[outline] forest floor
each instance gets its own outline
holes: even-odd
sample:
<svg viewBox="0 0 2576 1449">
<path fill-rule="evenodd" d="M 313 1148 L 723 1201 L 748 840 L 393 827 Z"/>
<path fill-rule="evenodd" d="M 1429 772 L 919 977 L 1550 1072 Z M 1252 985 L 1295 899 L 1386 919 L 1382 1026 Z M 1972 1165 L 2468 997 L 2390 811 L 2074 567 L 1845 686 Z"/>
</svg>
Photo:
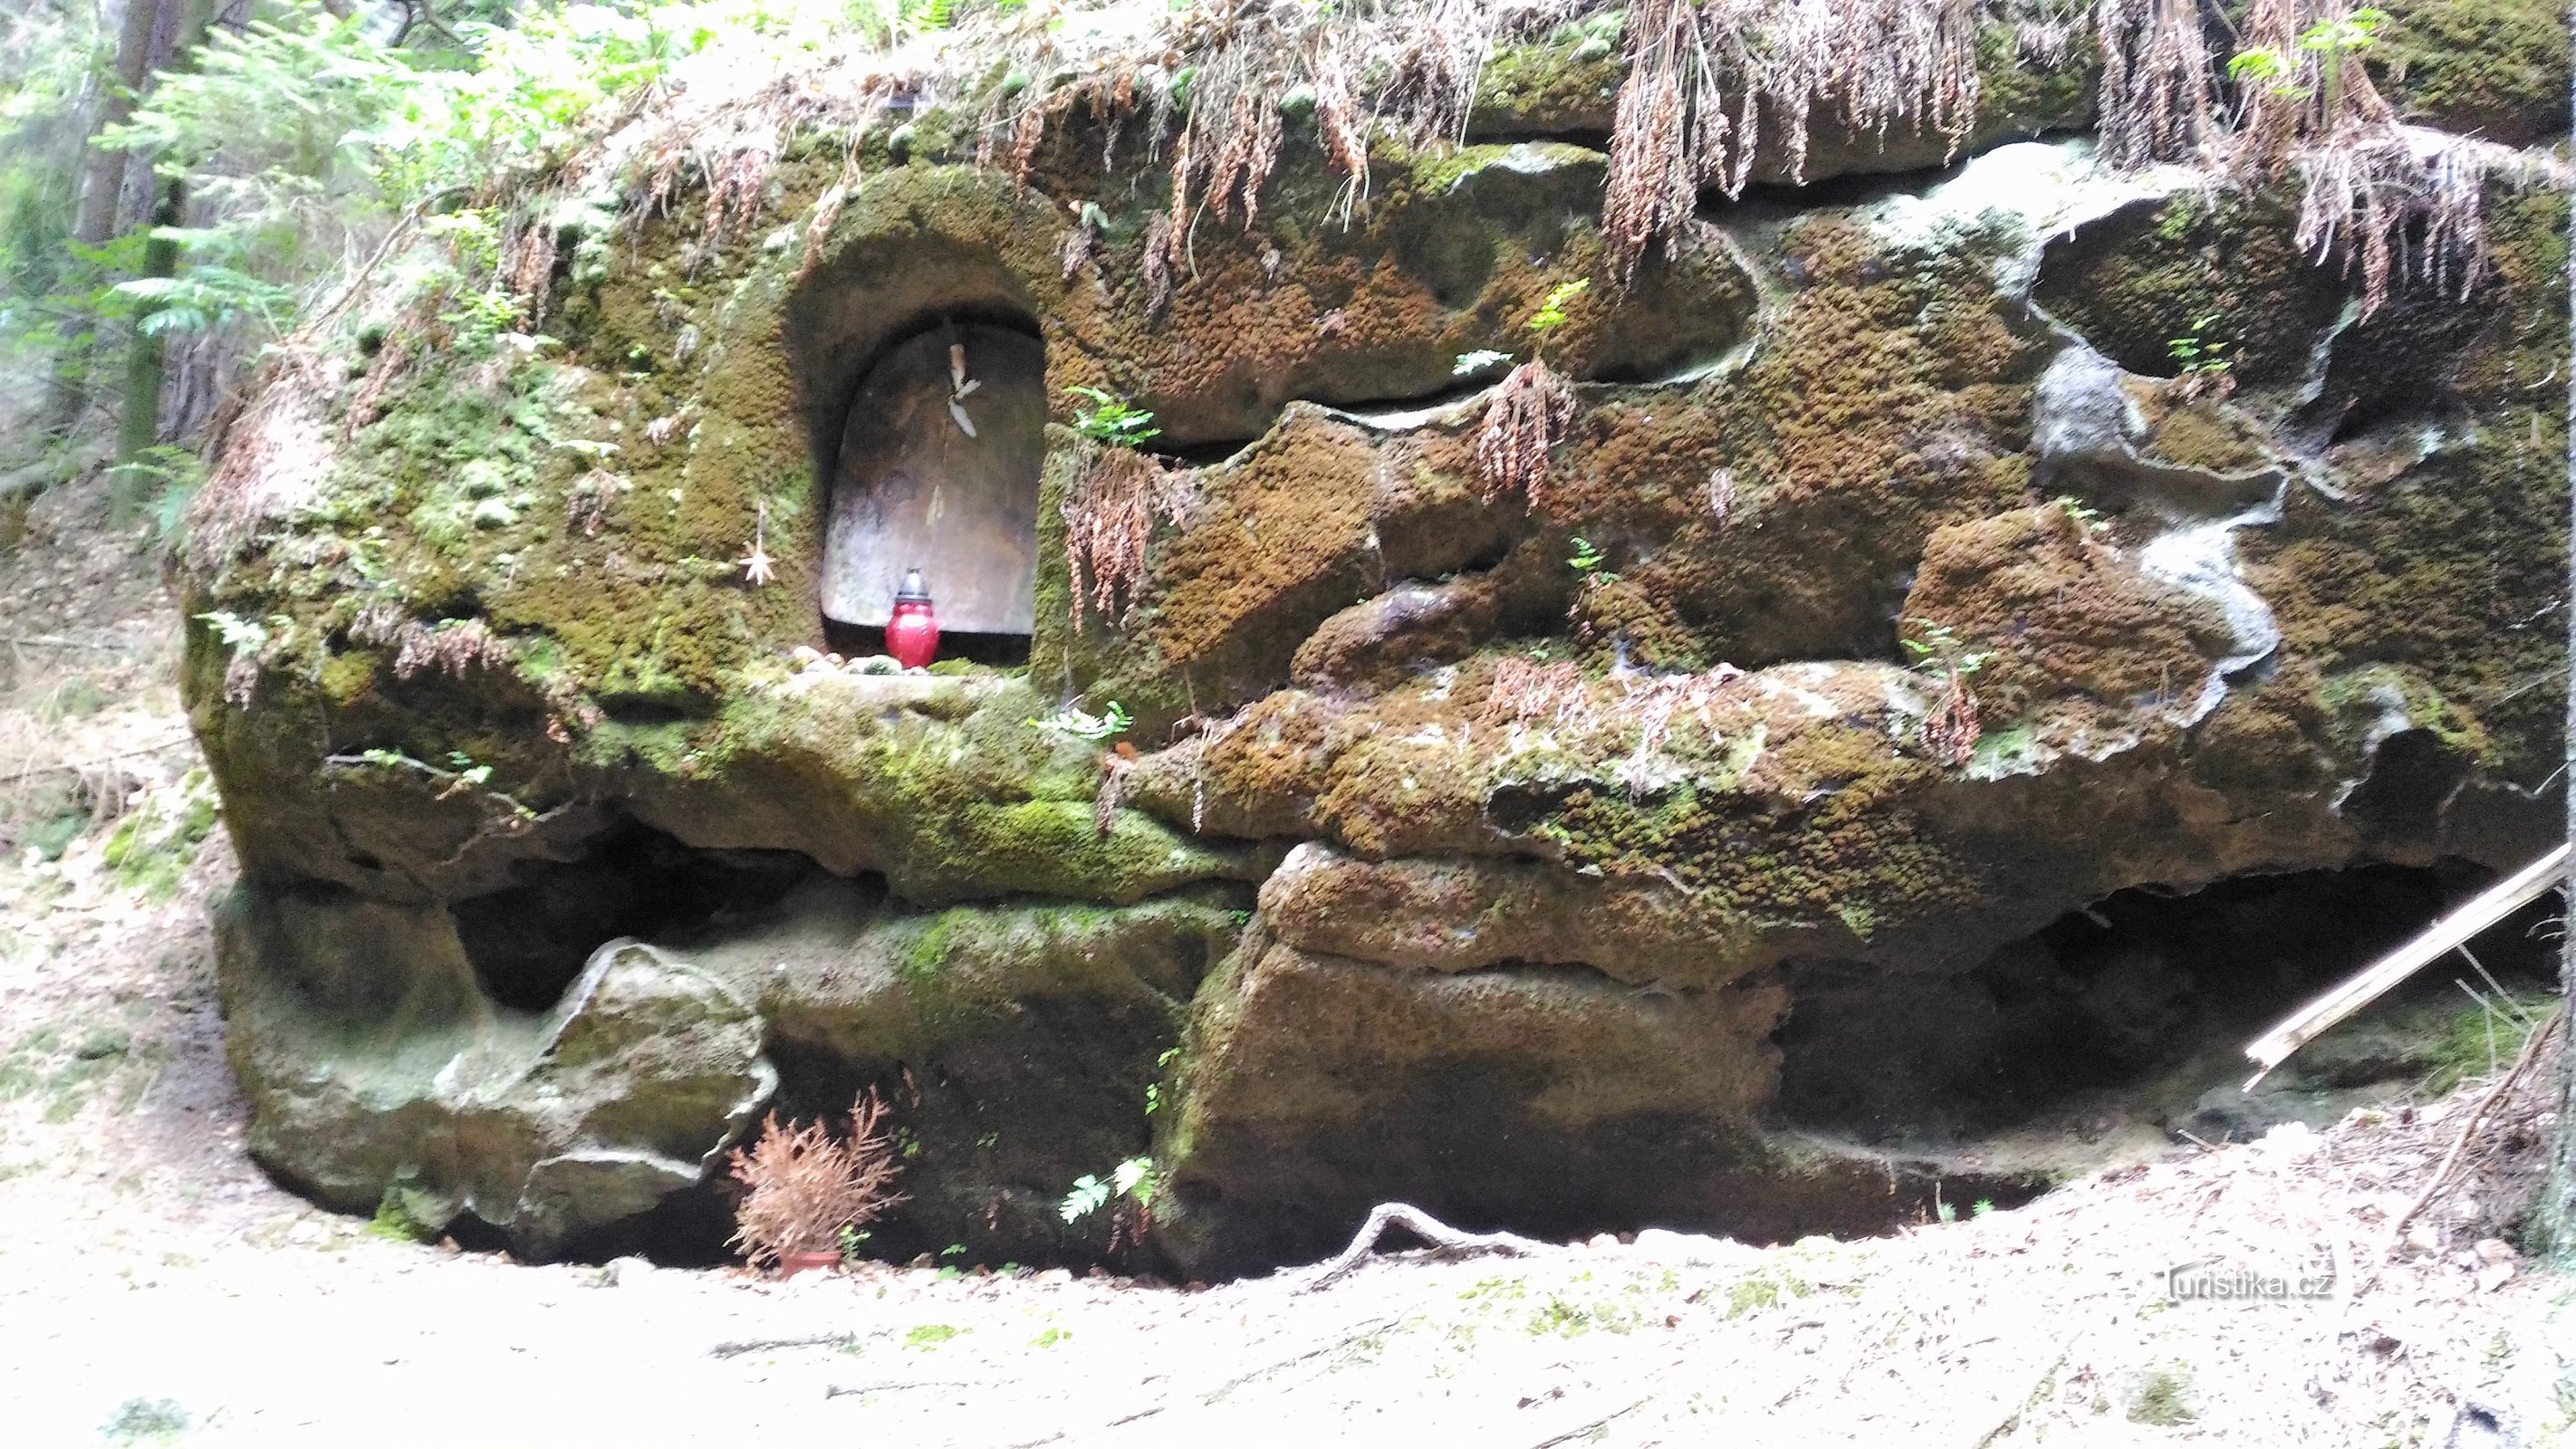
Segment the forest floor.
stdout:
<svg viewBox="0 0 2576 1449">
<path fill-rule="evenodd" d="M 2531 1181 L 2549 1129 L 2546 1059 L 2499 1097 L 2458 1170 L 2409 1233 L 2391 1231 L 2485 1095 L 2475 1079 L 2450 1095 L 2099 1173 L 2028 1204 L 1863 1240 L 1764 1247 L 1658 1232 L 1516 1258 L 1383 1257 L 1321 1290 L 1297 1270 L 1191 1292 L 1116 1279 L 873 1266 L 776 1284 L 741 1271 L 550 1265 L 391 1239 L 276 1189 L 243 1155 L 244 1106 L 224 1067 L 205 910 L 231 870 L 175 696 L 176 611 L 148 557 L 104 530 L 94 486 L 42 500 L 23 549 L 0 566 L 0 1165 L 0 1443 L 681 1445 L 794 1429 L 912 1445 L 1276 1442 L 1499 1445 L 2167 1443 L 2496 1446 L 2566 1439 L 2576 1421 L 2576 1283 L 2527 1272 L 2498 1235 Z M 2172 1268 L 2194 1264 L 2235 1298 L 2176 1296 Z"/>
</svg>

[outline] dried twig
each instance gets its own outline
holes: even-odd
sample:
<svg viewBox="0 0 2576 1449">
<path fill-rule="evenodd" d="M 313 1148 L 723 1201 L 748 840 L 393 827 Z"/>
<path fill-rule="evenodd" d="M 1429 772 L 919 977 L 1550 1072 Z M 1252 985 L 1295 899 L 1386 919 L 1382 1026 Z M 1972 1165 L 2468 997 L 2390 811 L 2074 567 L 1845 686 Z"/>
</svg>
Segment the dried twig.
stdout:
<svg viewBox="0 0 2576 1449">
<path fill-rule="evenodd" d="M 2537 1058 L 2544 1043 L 2559 1027 L 2566 1013 L 2563 1001 L 2540 1026 L 2529 1033 L 2513 1066 L 2477 1099 L 2433 1173 L 2407 1208 L 2392 1220 L 2387 1231 L 2393 1246 L 2408 1225 L 2434 1199 L 2450 1177 L 2489 1110 L 2513 1087 Z"/>
</svg>

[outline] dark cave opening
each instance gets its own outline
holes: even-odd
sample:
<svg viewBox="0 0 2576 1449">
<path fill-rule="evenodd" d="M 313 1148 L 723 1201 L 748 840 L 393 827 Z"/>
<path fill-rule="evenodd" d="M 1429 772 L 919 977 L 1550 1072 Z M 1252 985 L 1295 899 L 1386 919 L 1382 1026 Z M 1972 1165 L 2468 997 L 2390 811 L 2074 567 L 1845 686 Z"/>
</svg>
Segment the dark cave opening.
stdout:
<svg viewBox="0 0 2576 1449">
<path fill-rule="evenodd" d="M 482 989 L 502 1006 L 531 1011 L 552 1010 L 600 944 L 622 937 L 653 938 L 764 909 L 818 869 L 808 857 L 792 851 L 696 849 L 657 831 L 630 822 L 591 844 L 578 861 L 519 863 L 509 888 L 454 903 L 451 908 L 465 952 Z"/>
<path fill-rule="evenodd" d="M 2489 882 L 2489 873 L 2460 861 L 2425 867 L 2382 865 L 2232 878 L 2186 894 L 2149 887 L 2122 891 L 2062 918 L 1959 975 L 1899 976 L 1842 962 L 1804 963 L 1789 973 L 1795 1004 L 1776 1038 L 1783 1054 L 1778 1114 L 1789 1127 L 1877 1147 L 1934 1151 L 2010 1133 L 2071 1133 L 2087 1144 L 2122 1122 L 2153 1126 L 2170 1140 L 2254 1137 L 2279 1120 L 2338 1117 L 2355 1089 L 2395 1093 L 2426 1079 L 2450 1022 L 2481 1010 L 2453 981 L 2482 993 L 2540 994 L 2553 986 L 2552 899 L 2530 906 L 2469 944 L 2484 975 L 2455 953 L 2289 1061 L 2256 1096 L 2241 1094 L 2244 1044 L 2301 1003 L 2406 941 Z"/>
</svg>

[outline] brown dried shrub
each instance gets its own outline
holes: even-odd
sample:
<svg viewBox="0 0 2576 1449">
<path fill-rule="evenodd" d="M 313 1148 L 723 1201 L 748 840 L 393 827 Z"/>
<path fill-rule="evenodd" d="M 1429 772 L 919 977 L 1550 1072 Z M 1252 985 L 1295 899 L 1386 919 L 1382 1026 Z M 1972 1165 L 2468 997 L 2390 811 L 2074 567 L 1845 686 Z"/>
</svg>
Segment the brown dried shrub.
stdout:
<svg viewBox="0 0 2576 1449">
<path fill-rule="evenodd" d="M 746 1189 L 736 1210 L 737 1230 L 728 1242 L 755 1266 L 773 1266 L 784 1254 L 839 1250 L 843 1230 L 861 1228 L 908 1199 L 889 1190 L 901 1169 L 895 1137 L 886 1127 L 887 1106 L 872 1087 L 853 1101 L 848 1137 L 834 1138 L 823 1120 L 788 1128 L 773 1111 L 765 1118 L 760 1138 L 748 1152 L 738 1147 L 730 1153 L 730 1176 Z"/>
<path fill-rule="evenodd" d="M 1494 390 L 1477 442 L 1475 470 L 1482 495 L 1489 503 L 1516 489 L 1525 494 L 1533 511 L 1544 511 L 1548 501 L 1549 454 L 1571 425 L 1577 402 L 1570 385 L 1538 358 L 1516 366 Z"/>
</svg>

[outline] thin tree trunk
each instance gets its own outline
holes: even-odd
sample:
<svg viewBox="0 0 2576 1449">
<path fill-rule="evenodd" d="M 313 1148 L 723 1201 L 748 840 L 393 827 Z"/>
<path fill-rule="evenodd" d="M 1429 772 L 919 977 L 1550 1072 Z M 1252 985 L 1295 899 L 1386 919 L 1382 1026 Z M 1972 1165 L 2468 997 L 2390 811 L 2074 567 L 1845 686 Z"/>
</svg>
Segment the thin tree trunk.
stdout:
<svg viewBox="0 0 2576 1449">
<path fill-rule="evenodd" d="M 73 239 L 82 246 L 96 248 L 114 239 L 129 160 L 127 151 L 99 146 L 96 139 L 106 128 L 127 122 L 150 76 L 149 63 L 159 10 L 166 0 L 126 0 L 114 65 L 115 82 L 102 100 L 85 153 Z M 69 434 L 77 425 L 88 398 L 88 374 L 94 349 L 88 342 L 75 342 L 57 359 L 44 425 L 50 434 Z"/>
<path fill-rule="evenodd" d="M 144 452 L 158 442 L 161 394 L 166 372 L 166 340 L 145 327 L 154 308 L 139 310 L 128 352 L 111 495 L 111 524 L 127 528 L 139 520 L 149 492 L 148 475 L 138 465 Z M 191 68 L 211 22 L 214 0 L 177 0 L 182 7 L 170 70 Z M 154 228 L 183 226 L 187 208 L 187 185 L 184 176 L 161 180 L 151 221 Z M 179 249 L 176 243 L 155 237 L 148 243 L 142 277 L 167 279 L 178 274 Z"/>
<path fill-rule="evenodd" d="M 2576 1047 L 2560 1052 L 2559 1110 L 2550 1174 L 2533 1219 L 2549 1258 L 2561 1272 L 2576 1270 Z M 2566 1000 L 2576 1005 L 2576 852 L 2571 854 L 2568 880 L 2562 884 L 2561 987 Z M 2568 661 L 2571 671 L 2576 670 L 2576 430 L 2571 430 L 2571 455 L 2566 461 L 2569 484 L 2569 548 L 2568 593 L 2562 606 L 2566 614 Z M 2568 674 L 2567 735 L 2560 777 L 2566 798 L 2566 828 L 2570 841 L 2576 841 L 2576 672 Z M 2567 277 L 2571 321 L 2576 319 L 2576 265 L 2570 265 Z M 2568 404 L 2571 423 L 2576 425 L 2576 374 L 2570 374 Z M 2571 84 L 2570 116 L 2576 119 L 2576 84 Z"/>
</svg>

